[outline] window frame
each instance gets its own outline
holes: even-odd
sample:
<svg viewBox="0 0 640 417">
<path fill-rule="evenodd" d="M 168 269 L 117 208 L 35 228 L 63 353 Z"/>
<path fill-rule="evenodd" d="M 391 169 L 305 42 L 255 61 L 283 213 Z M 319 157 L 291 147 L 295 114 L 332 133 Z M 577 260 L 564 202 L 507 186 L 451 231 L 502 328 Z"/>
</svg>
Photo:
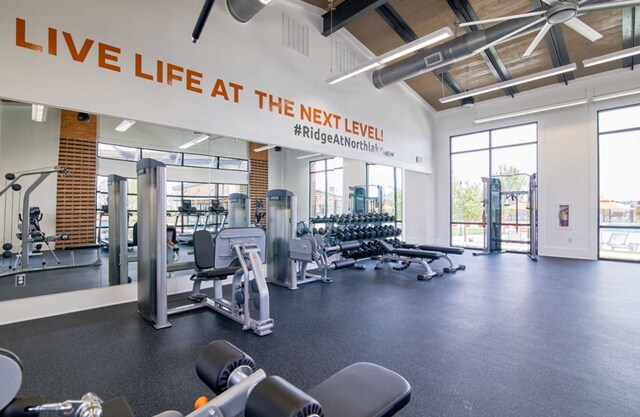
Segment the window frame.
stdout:
<svg viewBox="0 0 640 417">
<path fill-rule="evenodd" d="M 340 170 L 342 171 L 343 183 L 343 194 L 342 198 L 343 202 L 343 212 L 344 210 L 344 158 L 340 157 L 328 157 L 326 158 L 318 159 L 310 161 L 308 166 L 309 174 L 308 178 L 309 200 L 309 222 L 316 217 L 311 217 L 313 204 L 313 191 L 311 185 L 311 179 L 313 174 L 323 174 L 325 188 L 323 193 L 324 195 L 324 206 L 325 216 L 328 215 L 327 211 L 329 206 L 328 201 L 328 192 L 329 188 L 328 177 L 328 173 Z M 327 168 L 327 161 L 335 159 L 335 158 L 339 158 L 343 159 L 343 165 L 337 168 Z M 312 170 L 312 164 L 316 163 L 324 161 L 324 169 L 316 170 Z"/>
<path fill-rule="evenodd" d="M 600 131 L 600 114 L 606 112 L 619 110 L 634 107 L 640 108 L 640 103 L 618 106 L 596 111 L 596 125 L 597 147 L 597 212 L 596 231 L 597 259 L 615 262 L 633 263 L 636 264 L 640 263 L 640 259 L 636 260 L 630 259 L 610 258 L 602 256 L 601 229 L 635 229 L 640 230 L 640 226 L 602 226 L 600 219 L 601 195 L 601 154 L 600 149 L 601 141 L 601 137 L 615 134 L 633 132 L 640 132 L 640 126 L 633 128 L 628 128 L 603 132 Z"/>
<path fill-rule="evenodd" d="M 535 173 L 538 174 L 539 154 L 539 125 L 537 120 L 533 122 L 526 122 L 512 125 L 469 132 L 450 136 L 449 139 L 449 235 L 449 245 L 453 247 L 459 247 L 471 250 L 478 250 L 477 247 L 454 245 L 452 229 L 454 225 L 466 227 L 471 225 L 483 227 L 485 223 L 471 222 L 453 222 L 453 155 L 484 151 L 488 151 L 488 171 L 490 176 L 492 176 L 493 160 L 491 151 L 495 150 L 526 146 L 535 145 L 536 170 Z M 536 140 L 509 145 L 492 146 L 492 131 L 514 128 L 529 125 L 535 125 Z M 477 149 L 454 152 L 451 151 L 453 139 L 458 137 L 482 133 L 488 132 L 488 147 L 477 148 Z M 521 251 L 511 251 L 507 250 L 507 252 L 526 253 Z M 523 224 L 522 227 L 529 227 Z"/>
<path fill-rule="evenodd" d="M 402 176 L 402 187 L 400 189 L 404 197 L 404 177 L 403 173 L 402 168 L 382 164 L 370 163 L 366 163 L 365 182 L 365 186 L 368 192 L 370 186 L 376 184 L 371 184 L 369 180 L 369 167 L 376 165 L 385 166 L 389 167 L 393 169 L 393 187 L 394 191 L 393 196 L 393 214 L 395 218 L 394 226 L 402 228 L 404 218 L 403 213 L 398 214 L 398 173 L 400 172 Z M 402 211 L 404 211 L 404 201 L 402 207 Z"/>
</svg>

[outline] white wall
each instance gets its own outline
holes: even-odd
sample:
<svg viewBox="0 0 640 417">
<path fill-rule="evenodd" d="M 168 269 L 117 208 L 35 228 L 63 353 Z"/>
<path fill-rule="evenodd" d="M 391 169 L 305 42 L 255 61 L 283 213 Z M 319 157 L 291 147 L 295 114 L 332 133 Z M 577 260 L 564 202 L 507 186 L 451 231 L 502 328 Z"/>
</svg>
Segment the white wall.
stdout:
<svg viewBox="0 0 640 417">
<path fill-rule="evenodd" d="M 449 195 L 450 191 L 449 164 L 449 136 L 532 122 L 538 122 L 539 224 L 539 255 L 589 259 L 597 259 L 597 206 L 598 202 L 597 151 L 597 111 L 640 102 L 638 96 L 599 102 L 590 101 L 584 105 L 475 125 L 474 119 L 592 97 L 640 87 L 640 80 L 635 71 L 621 70 L 572 81 L 568 86 L 558 84 L 529 92 L 519 94 L 514 98 L 504 98 L 478 104 L 472 109 L 456 109 L 443 112 L 439 115 L 435 146 L 435 155 L 438 162 L 436 172 L 436 216 L 438 220 L 436 227 L 436 240 L 438 244 L 448 244 L 450 239 L 449 216 Z M 572 215 L 573 230 L 557 230 L 556 225 L 556 206 L 558 202 L 573 202 Z"/>
<path fill-rule="evenodd" d="M 403 83 L 376 90 L 367 74 L 330 86 L 325 81 L 331 74 L 333 42 L 339 42 L 355 52 L 359 63 L 372 56 L 344 29 L 327 38 L 321 35 L 322 11 L 295 0 L 280 0 L 265 8 L 248 25 L 235 21 L 228 12 L 224 1 L 216 2 L 201 40 L 196 46 L 190 43 L 190 31 L 200 11 L 200 3 L 147 0 L 138 0 L 133 7 L 127 0 L 100 1 L 96 0 L 42 0 L 36 3 L 0 0 L 0 55 L 4 57 L 0 82 L 0 96 L 158 124 L 252 140 L 257 139 L 289 148 L 347 157 L 427 172 L 432 172 L 431 146 L 434 115 L 430 107 Z M 301 119 L 300 105 L 312 106 L 342 118 L 339 126 L 322 126 L 326 134 L 349 136 L 394 152 L 393 157 L 296 136 L 293 129 L 296 124 L 313 125 Z M 151 73 L 157 60 L 202 73 L 201 94 L 186 90 L 184 81 L 176 81 L 171 85 L 136 77 L 135 53 L 142 55 L 142 72 Z M 63 41 L 58 42 L 57 56 L 48 54 L 45 45 L 48 27 L 68 32 L 81 43 L 86 37 L 95 41 L 84 62 L 73 61 Z M 310 27 L 308 57 L 283 47 L 283 13 Z M 294 117 L 259 109 L 256 89 L 294 102 Z M 367 140 L 361 135 L 347 133 L 343 126 L 346 119 L 370 125 L 384 131 L 384 141 Z M 100 42 L 120 48 L 117 72 L 98 67 L 98 47 Z M 237 101 L 210 96 L 218 78 L 230 89 L 230 82 L 244 86 Z M 26 20 L 26 41 L 43 45 L 44 53 L 17 46 L 16 32 L 17 18 Z M 424 162 L 416 163 L 416 157 L 421 157 Z"/>
<path fill-rule="evenodd" d="M 416 243 L 431 244 L 436 242 L 436 227 L 435 211 L 430 208 L 436 205 L 435 179 L 434 175 L 415 172 L 408 170 L 404 170 L 404 190 L 403 194 L 404 200 L 404 238 L 407 242 Z"/>
<path fill-rule="evenodd" d="M 55 166 L 58 164 L 59 135 L 60 131 L 60 112 L 56 109 L 49 109 L 46 122 L 35 122 L 31 120 L 31 106 L 20 103 L 3 103 L 0 120 L 0 164 L 2 176 L 9 172 L 17 172 Z M 42 230 L 49 235 L 55 234 L 56 228 L 56 196 L 57 178 L 56 174 L 51 174 L 31 195 L 29 205 L 40 207 L 44 217 L 41 223 Z M 19 242 L 15 235 L 18 225 L 18 198 L 33 182 L 38 176 L 28 176 L 18 182 L 22 187 L 22 192 L 7 191 L 4 196 L 0 197 L 0 221 L 7 225 L 2 238 L 3 242 L 11 242 L 16 246 Z M 13 218 L 11 214 L 12 194 L 14 199 Z M 7 209 L 5 213 L 4 198 L 8 201 Z"/>
</svg>

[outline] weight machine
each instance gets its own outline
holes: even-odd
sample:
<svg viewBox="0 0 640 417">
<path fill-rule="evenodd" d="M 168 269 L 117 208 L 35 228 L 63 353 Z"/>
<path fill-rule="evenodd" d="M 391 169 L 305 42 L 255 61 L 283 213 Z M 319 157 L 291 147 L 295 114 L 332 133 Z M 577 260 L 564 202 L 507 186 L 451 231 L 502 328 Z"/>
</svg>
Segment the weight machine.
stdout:
<svg viewBox="0 0 640 417">
<path fill-rule="evenodd" d="M 371 194 L 366 186 L 358 185 L 349 187 L 350 211 L 355 214 L 377 213 L 381 212 L 384 200 L 384 191 L 381 185 L 369 186 L 375 188 L 377 195 L 373 196 Z"/>
<path fill-rule="evenodd" d="M 0 197 L 5 196 L 3 239 L 6 238 L 6 221 L 8 197 L 6 191 L 21 192 L 23 186 L 17 182 L 22 178 L 36 176 L 36 178 L 22 194 L 22 211 L 17 215 L 20 221 L 19 230 L 16 236 L 21 242 L 21 251 L 15 255 L 15 261 L 8 271 L 0 272 L 0 277 L 33 271 L 93 266 L 98 266 L 102 264 L 99 251 L 101 245 L 86 245 L 75 249 L 96 249 L 96 259 L 86 263 L 76 264 L 73 249 L 70 252 L 71 265 L 63 265 L 49 245 L 50 242 L 69 240 L 70 236 L 64 233 L 56 236 L 47 236 L 40 227 L 40 222 L 42 214 L 39 208 L 30 206 L 30 197 L 34 190 L 52 174 L 66 176 L 70 175 L 67 169 L 59 166 L 48 168 L 16 173 L 6 173 L 5 178 L 8 182 L 0 191 Z M 31 267 L 30 262 L 33 244 L 46 244 L 58 265 L 48 267 L 43 260 L 40 267 Z M 13 244 L 6 241 L 3 245 L 3 260 L 13 258 Z M 14 201 L 12 197 L 11 204 L 11 218 L 13 218 Z"/>
<path fill-rule="evenodd" d="M 484 239 L 482 252 L 474 252 L 473 255 L 478 256 L 504 252 L 502 243 L 525 244 L 529 245 L 528 255 L 533 261 L 537 261 L 538 253 L 538 195 L 537 174 L 532 174 L 516 173 L 518 174 L 498 175 L 483 178 L 483 209 Z M 528 215 L 529 239 L 525 241 L 509 239 L 504 239 L 502 235 L 502 227 L 524 227 L 528 225 L 519 222 L 520 200 L 521 196 L 527 196 L 526 208 Z M 506 191 L 501 188 L 503 183 L 501 179 L 510 177 L 524 177 L 528 179 L 528 190 L 522 190 Z M 515 222 L 507 222 L 504 216 L 503 207 L 507 207 L 515 203 Z"/>
<path fill-rule="evenodd" d="M 191 300 L 196 303 L 169 309 L 167 295 L 167 251 L 163 248 L 167 240 L 166 214 L 166 166 L 161 162 L 146 158 L 137 162 L 138 185 L 138 312 L 146 320 L 152 323 L 156 329 L 171 327 L 167 316 L 190 310 L 207 307 L 242 324 L 244 330 L 251 330 L 261 336 L 272 332 L 273 321 L 269 316 L 269 298 L 267 285 L 262 269 L 264 259 L 266 238 L 261 228 L 225 228 L 216 234 L 214 244 L 210 231 L 202 229 L 195 231 L 192 237 L 194 246 L 194 264 L 172 265 L 172 271 L 195 267 L 196 273 L 192 277 L 194 284 Z M 214 295 L 212 299 L 200 292 L 200 283 L 205 280 L 214 280 Z M 231 298 L 224 298 L 222 284 L 228 276 L 233 276 Z M 252 293 L 257 295 L 253 305 L 258 312 L 258 318 L 251 317 L 250 300 Z"/>
</svg>

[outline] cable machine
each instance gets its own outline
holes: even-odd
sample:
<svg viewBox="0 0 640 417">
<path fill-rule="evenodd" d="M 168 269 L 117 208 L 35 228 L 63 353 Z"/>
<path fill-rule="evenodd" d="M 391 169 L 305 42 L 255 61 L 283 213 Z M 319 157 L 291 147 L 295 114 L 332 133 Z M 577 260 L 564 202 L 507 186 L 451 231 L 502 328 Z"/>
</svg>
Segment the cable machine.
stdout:
<svg viewBox="0 0 640 417">
<path fill-rule="evenodd" d="M 376 195 L 373 197 L 366 186 L 357 185 L 349 188 L 350 190 L 349 196 L 350 200 L 350 211 L 354 214 L 380 213 L 384 202 L 384 192 L 383 187 L 379 185 L 371 186 L 369 187 L 376 188 Z"/>
<path fill-rule="evenodd" d="M 33 271 L 91 266 L 98 266 L 102 264 L 99 251 L 101 245 L 91 245 L 77 246 L 69 250 L 71 264 L 63 265 L 49 245 L 50 242 L 70 240 L 70 236 L 65 233 L 58 235 L 47 235 L 41 230 L 40 225 L 42 214 L 39 208 L 30 206 L 30 198 L 32 193 L 52 174 L 68 176 L 70 172 L 65 168 L 57 166 L 48 168 L 26 171 L 19 173 L 8 173 L 4 176 L 8 183 L 0 191 L 0 197 L 5 196 L 4 224 L 6 223 L 8 196 L 4 194 L 9 190 L 23 194 L 18 199 L 18 206 L 20 206 L 20 198 L 22 198 L 22 207 L 18 211 L 18 217 L 20 221 L 19 229 L 15 236 L 21 241 L 19 253 L 12 253 L 13 245 L 10 241 L 4 241 L 7 237 L 6 224 L 3 225 L 3 260 L 10 260 L 15 256 L 14 260 L 8 271 L 0 271 L 0 277 Z M 43 260 L 40 266 L 36 267 L 32 266 L 29 259 L 32 254 L 32 248 L 34 244 L 45 244 L 58 264 L 54 266 L 47 266 Z M 74 249 L 96 249 L 96 258 L 90 262 L 75 264 Z M 22 185 L 17 182 L 23 178 L 36 176 L 35 180 L 22 192 Z M 11 214 L 10 221 L 13 221 L 13 209 L 15 205 L 12 196 L 11 203 Z"/>
<path fill-rule="evenodd" d="M 478 256 L 504 252 L 503 243 L 520 244 L 529 244 L 529 249 L 527 253 L 532 260 L 536 261 L 538 256 L 538 209 L 537 174 L 531 174 L 517 173 L 519 174 L 499 175 L 482 178 L 483 184 L 483 213 L 484 239 L 482 252 L 475 252 L 474 255 Z M 516 231 L 521 227 L 528 226 L 520 222 L 520 211 L 523 210 L 521 196 L 526 196 L 527 200 L 524 208 L 528 215 L 529 239 L 525 241 L 512 239 L 504 239 L 502 233 L 504 227 L 515 227 Z M 528 184 L 528 190 L 503 190 L 503 179 L 510 177 L 526 177 Z M 505 208 L 515 205 L 515 219 L 505 218 Z"/>
</svg>

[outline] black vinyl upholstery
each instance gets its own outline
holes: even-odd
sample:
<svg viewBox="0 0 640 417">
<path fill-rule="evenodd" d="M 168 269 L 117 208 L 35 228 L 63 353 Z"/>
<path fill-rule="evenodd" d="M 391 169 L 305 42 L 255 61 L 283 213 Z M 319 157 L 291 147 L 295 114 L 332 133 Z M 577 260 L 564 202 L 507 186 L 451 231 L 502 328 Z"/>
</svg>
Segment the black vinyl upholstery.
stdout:
<svg viewBox="0 0 640 417">
<path fill-rule="evenodd" d="M 234 275 L 237 270 L 240 269 L 240 266 L 220 269 L 214 269 L 215 246 L 213 238 L 210 232 L 206 230 L 198 230 L 193 235 L 193 243 L 194 261 L 197 268 L 196 278 L 203 280 L 209 280 L 224 279 L 230 275 Z"/>
<path fill-rule="evenodd" d="M 390 244 L 382 240 L 379 240 L 378 243 L 381 248 L 387 253 L 395 254 L 401 256 L 412 258 L 438 259 L 444 256 L 442 253 L 424 250 L 417 249 L 395 248 Z"/>
<path fill-rule="evenodd" d="M 321 404 L 325 417 L 388 417 L 394 415 L 410 401 L 411 387 L 403 377 L 396 373 L 378 365 L 363 362 L 354 364 L 343 369 L 318 385 L 307 393 Z"/>
<path fill-rule="evenodd" d="M 465 252 L 463 248 L 450 247 L 446 247 L 429 245 L 417 245 L 417 248 L 421 250 L 440 252 L 442 253 L 449 254 L 461 255 Z"/>
<path fill-rule="evenodd" d="M 194 259 L 196 267 L 201 270 L 204 270 L 213 268 L 214 264 L 215 245 L 212 236 L 210 232 L 206 230 L 199 230 L 193 233 L 193 245 Z"/>
</svg>

